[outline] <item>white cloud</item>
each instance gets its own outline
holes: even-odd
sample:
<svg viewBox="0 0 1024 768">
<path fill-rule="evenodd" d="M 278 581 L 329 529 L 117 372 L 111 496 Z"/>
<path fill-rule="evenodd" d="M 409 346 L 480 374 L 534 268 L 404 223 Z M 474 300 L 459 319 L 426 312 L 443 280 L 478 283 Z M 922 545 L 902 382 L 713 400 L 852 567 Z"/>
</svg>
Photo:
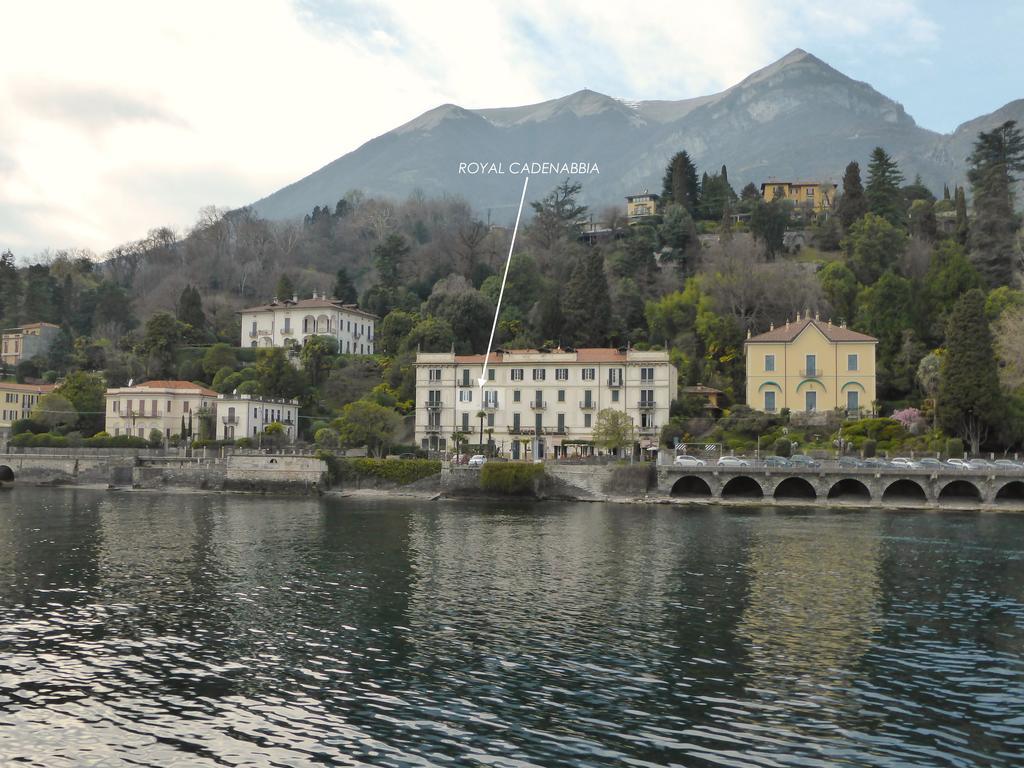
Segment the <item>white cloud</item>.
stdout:
<svg viewBox="0 0 1024 768">
<path fill-rule="evenodd" d="M 403 0 L 357 0 L 341 5 L 296 5 L 283 0 L 217 2 L 182 0 L 169 6 L 114 0 L 71 2 L 6 4 L 0 12 L 5 54 L 0 59 L 0 210 L 0 248 L 11 247 L 20 255 L 49 246 L 79 246 L 102 250 L 161 225 L 185 228 L 202 205 L 236 206 L 251 202 L 440 103 L 451 102 L 469 107 L 506 106 L 552 98 L 586 86 L 630 98 L 683 98 L 724 88 L 799 43 L 794 17 L 816 28 L 869 37 L 876 21 L 906 29 L 906 36 L 926 45 L 935 30 L 912 3 L 871 3 L 866 23 L 857 22 L 860 12 L 778 10 L 750 0 L 695 6 L 659 0 L 632 11 L 618 2 L 523 0 L 517 3 L 487 2 L 410 3 Z"/>
</svg>

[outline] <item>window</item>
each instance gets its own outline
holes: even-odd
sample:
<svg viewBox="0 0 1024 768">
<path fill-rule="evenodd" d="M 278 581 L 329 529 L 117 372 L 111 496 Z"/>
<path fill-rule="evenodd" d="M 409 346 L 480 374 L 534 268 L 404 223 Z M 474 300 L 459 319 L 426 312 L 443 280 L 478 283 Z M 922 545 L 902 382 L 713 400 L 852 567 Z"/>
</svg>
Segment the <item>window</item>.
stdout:
<svg viewBox="0 0 1024 768">
<path fill-rule="evenodd" d="M 521 391 L 519 390 L 514 390 L 513 393 L 513 402 L 517 402 L 515 403 L 521 402 Z"/>
<path fill-rule="evenodd" d="M 190 406 L 189 401 L 183 401 L 183 412 L 187 412 L 186 413 L 190 411 Z"/>
<path fill-rule="evenodd" d="M 284 320 L 284 325 L 283 329 L 285 333 L 287 333 L 291 331 L 290 317 L 286 317 Z"/>
<path fill-rule="evenodd" d="M 561 433 L 565 432 L 565 414 L 557 414 L 557 430 Z"/>
<path fill-rule="evenodd" d="M 859 363 L 857 354 L 849 354 L 848 356 L 847 365 L 848 371 L 858 371 L 858 363 Z"/>
<path fill-rule="evenodd" d="M 545 369 L 541 368 L 535 368 L 532 373 L 534 381 L 543 381 L 546 377 L 546 373 Z"/>
<path fill-rule="evenodd" d="M 258 322 L 254 321 L 251 324 L 251 335 L 256 335 L 257 331 L 257 323 Z"/>
<path fill-rule="evenodd" d="M 584 368 L 582 371 L 582 380 L 587 381 L 596 380 L 596 368 Z"/>
<path fill-rule="evenodd" d="M 619 391 L 617 390 L 613 390 L 611 394 L 612 394 L 612 402 L 618 402 L 619 400 Z"/>
<path fill-rule="evenodd" d="M 851 390 L 847 392 L 847 410 L 850 412 L 857 412 L 859 409 L 859 393 L 855 390 Z"/>
<path fill-rule="evenodd" d="M 764 358 L 764 368 L 765 372 L 775 372 L 775 354 L 766 354 Z"/>
<path fill-rule="evenodd" d="M 462 386 L 470 386 L 470 373 L 469 369 L 462 369 Z"/>
<path fill-rule="evenodd" d="M 487 427 L 493 428 L 495 424 L 495 417 L 494 413 L 487 413 Z"/>
<path fill-rule="evenodd" d="M 608 385 L 612 387 L 617 387 L 622 385 L 622 376 L 623 372 L 621 368 L 613 368 L 608 371 Z"/>
<path fill-rule="evenodd" d="M 808 412 L 812 412 L 816 411 L 816 392 L 812 390 L 808 390 L 805 395 L 805 410 Z"/>
<path fill-rule="evenodd" d="M 462 429 L 465 433 L 469 431 L 469 414 L 464 412 L 461 416 L 462 416 Z"/>
<path fill-rule="evenodd" d="M 473 390 L 471 389 L 463 389 L 459 391 L 459 402 L 472 402 Z"/>
<path fill-rule="evenodd" d="M 814 188 L 809 186 L 806 190 L 806 197 L 811 198 L 815 197 L 814 196 Z"/>
<path fill-rule="evenodd" d="M 819 374 L 816 368 L 816 355 L 808 354 L 805 359 L 805 369 L 804 376 L 815 376 Z"/>
<path fill-rule="evenodd" d="M 132 413 L 133 400 L 128 398 L 127 403 L 127 409 L 128 413 Z"/>
<path fill-rule="evenodd" d="M 437 382 L 441 381 L 441 369 L 435 368 L 431 368 L 429 371 L 429 381 L 433 382 L 437 381 Z"/>
<path fill-rule="evenodd" d="M 641 399 L 640 403 L 641 407 L 650 407 L 654 405 L 654 389 L 645 389 L 640 392 Z"/>
<path fill-rule="evenodd" d="M 645 367 L 641 369 L 641 381 L 646 382 L 653 381 L 654 377 L 654 367 Z"/>
<path fill-rule="evenodd" d="M 543 399 L 542 390 L 535 390 L 535 396 L 534 403 L 539 407 L 543 405 Z"/>
<path fill-rule="evenodd" d="M 769 390 L 764 393 L 764 410 L 770 413 L 776 411 L 776 392 Z"/>
<path fill-rule="evenodd" d="M 496 380 L 496 369 L 492 368 L 488 368 L 488 381 L 492 382 Z"/>
<path fill-rule="evenodd" d="M 563 381 L 568 381 L 568 368 L 556 368 L 555 371 L 556 377 L 555 375 L 556 380 Z"/>
<path fill-rule="evenodd" d="M 588 408 L 593 406 L 592 394 L 592 390 L 585 390 L 584 395 L 583 407 Z"/>
<path fill-rule="evenodd" d="M 588 413 L 584 415 L 584 428 L 591 428 L 592 424 L 592 414 Z"/>
<path fill-rule="evenodd" d="M 484 406 L 490 408 L 498 408 L 498 390 L 486 390 L 484 393 Z"/>
<path fill-rule="evenodd" d="M 513 429 L 517 431 L 521 428 L 520 414 L 516 412 L 513 416 Z"/>
<path fill-rule="evenodd" d="M 641 427 L 650 429 L 654 427 L 654 414 L 649 412 L 642 412 L 641 415 Z"/>
<path fill-rule="evenodd" d="M 171 412 L 172 408 L 172 402 L 167 400 L 166 405 L 166 413 L 168 416 Z"/>
<path fill-rule="evenodd" d="M 441 390 L 428 390 L 428 403 L 437 405 L 441 405 Z"/>
<path fill-rule="evenodd" d="M 511 371 L 511 381 L 522 381 L 524 378 L 524 369 L 518 368 L 512 368 Z"/>
<path fill-rule="evenodd" d="M 565 402 L 565 390 L 558 390 L 557 393 L 557 401 L 560 402 Z"/>
</svg>

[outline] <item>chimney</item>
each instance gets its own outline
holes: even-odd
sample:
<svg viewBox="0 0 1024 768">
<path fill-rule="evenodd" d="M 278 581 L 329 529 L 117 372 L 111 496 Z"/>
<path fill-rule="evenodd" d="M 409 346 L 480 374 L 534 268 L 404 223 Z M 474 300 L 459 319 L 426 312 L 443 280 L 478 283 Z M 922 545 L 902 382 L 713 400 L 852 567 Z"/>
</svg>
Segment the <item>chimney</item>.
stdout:
<svg viewBox="0 0 1024 768">
<path fill-rule="evenodd" d="M 774 324 L 772 321 L 770 324 L 770 331 L 773 331 L 774 329 Z"/>
<path fill-rule="evenodd" d="M 796 314 L 796 321 L 798 324 L 801 320 L 801 316 L 799 312 L 799 310 Z"/>
<path fill-rule="evenodd" d="M 820 320 L 820 314 L 817 310 L 815 313 L 815 320 L 818 321 Z"/>
<path fill-rule="evenodd" d="M 748 327 L 746 337 L 749 340 L 751 337 L 751 331 Z"/>
<path fill-rule="evenodd" d="M 298 302 L 298 298 L 297 294 L 293 294 L 292 301 L 293 303 L 297 303 Z"/>
</svg>

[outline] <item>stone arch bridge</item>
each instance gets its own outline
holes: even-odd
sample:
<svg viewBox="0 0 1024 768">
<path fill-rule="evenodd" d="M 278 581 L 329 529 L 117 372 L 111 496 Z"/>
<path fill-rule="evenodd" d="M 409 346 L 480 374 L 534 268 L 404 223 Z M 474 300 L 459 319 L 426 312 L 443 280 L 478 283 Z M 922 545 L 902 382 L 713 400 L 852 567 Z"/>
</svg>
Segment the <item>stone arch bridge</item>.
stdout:
<svg viewBox="0 0 1024 768">
<path fill-rule="evenodd" d="M 887 468 L 853 468 L 827 467 L 810 469 L 753 467 L 689 467 L 659 466 L 657 487 L 660 494 L 681 498 L 690 498 L 807 501 L 871 504 L 888 506 L 925 505 L 977 507 L 983 505 L 1015 506 L 1024 508 L 1024 472 L 993 470 L 960 470 L 952 467 L 940 471 Z"/>
</svg>

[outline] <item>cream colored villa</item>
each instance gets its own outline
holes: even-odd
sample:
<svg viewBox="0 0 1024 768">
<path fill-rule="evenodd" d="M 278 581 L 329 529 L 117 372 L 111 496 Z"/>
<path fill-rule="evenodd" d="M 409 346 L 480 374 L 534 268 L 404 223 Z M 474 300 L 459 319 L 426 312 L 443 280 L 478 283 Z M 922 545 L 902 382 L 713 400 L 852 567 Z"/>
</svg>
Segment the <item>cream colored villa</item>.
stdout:
<svg viewBox="0 0 1024 768">
<path fill-rule="evenodd" d="M 217 399 L 216 435 L 218 440 L 233 440 L 246 437 L 258 442 L 260 436 L 271 423 L 280 423 L 284 428 L 288 443 L 294 442 L 297 435 L 299 405 L 297 400 L 262 398 L 246 395 L 230 395 L 220 394 Z"/>
<path fill-rule="evenodd" d="M 312 298 L 280 300 L 276 298 L 270 303 L 241 310 L 241 347 L 300 347 L 308 337 L 316 335 L 331 336 L 338 340 L 340 354 L 373 354 L 375 346 L 375 324 L 377 316 L 336 300 L 314 292 Z"/>
<path fill-rule="evenodd" d="M 668 421 L 670 404 L 677 397 L 678 375 L 666 352 L 591 348 L 572 350 L 508 350 L 491 353 L 484 387 L 477 386 L 484 364 L 484 355 L 459 356 L 452 353 L 420 353 L 416 359 L 416 443 L 426 450 L 453 451 L 452 434 L 462 432 L 470 443 L 480 443 L 481 421 L 477 414 L 483 412 L 484 443 L 492 439 L 496 450 L 514 459 L 540 458 L 593 453 L 593 428 L 598 412 L 609 407 L 627 413 L 634 423 L 640 448 L 657 447 L 661 427 Z"/>
<path fill-rule="evenodd" d="M 752 408 L 771 413 L 787 408 L 794 412 L 815 412 L 842 409 L 855 416 L 869 410 L 876 398 L 875 367 L 877 339 L 830 322 L 807 316 L 802 319 L 798 315 L 796 321 L 746 339 L 747 404 Z"/>
<path fill-rule="evenodd" d="M 111 435 L 127 435 L 148 438 L 152 430 L 157 429 L 167 438 L 180 433 L 182 420 L 189 422 L 189 415 L 204 407 L 213 410 L 216 406 L 218 393 L 187 381 L 155 380 L 129 387 L 111 388 L 106 391 L 105 422 L 105 431 Z M 193 422 L 193 429 L 198 432 L 198 426 Z"/>
</svg>

